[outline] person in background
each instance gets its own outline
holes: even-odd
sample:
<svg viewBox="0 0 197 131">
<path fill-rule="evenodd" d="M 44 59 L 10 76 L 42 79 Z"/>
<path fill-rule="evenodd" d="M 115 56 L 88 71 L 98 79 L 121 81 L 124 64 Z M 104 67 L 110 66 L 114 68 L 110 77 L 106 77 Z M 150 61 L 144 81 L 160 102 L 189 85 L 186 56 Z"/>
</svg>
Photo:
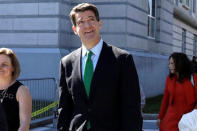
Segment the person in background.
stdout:
<svg viewBox="0 0 197 131">
<path fill-rule="evenodd" d="M 99 17 L 99 13 L 95 5 L 87 3 L 82 3 L 73 8 L 70 14 L 71 21 L 73 25 L 73 32 L 80 37 L 81 41 L 82 47 L 74 51 L 61 59 L 60 64 L 60 80 L 59 84 L 60 88 L 59 113 L 58 123 L 57 127 L 59 131 L 74 131 L 78 130 L 89 131 L 141 131 L 142 127 L 142 119 L 140 105 L 140 92 L 138 76 L 132 56 L 127 52 L 104 42 L 100 35 L 100 31 L 102 26 L 102 23 Z"/>
<path fill-rule="evenodd" d="M 195 56 L 193 56 L 192 61 L 194 72 L 197 73 L 197 57 Z"/>
<path fill-rule="evenodd" d="M 159 125 L 160 131 L 179 131 L 178 127 L 178 123 L 182 116 L 182 115 L 191 111 L 195 108 L 196 104 L 196 98 L 195 94 L 197 94 L 197 88 L 196 84 L 192 85 L 191 78 L 193 78 L 194 83 L 197 83 L 197 74 L 193 74 L 193 71 L 191 62 L 188 58 L 185 53 L 180 53 L 174 52 L 176 53 L 171 54 L 169 58 L 169 75 L 168 75 L 166 80 L 164 93 L 157 122 L 158 127 Z"/>
<path fill-rule="evenodd" d="M 8 131 L 28 131 L 29 129 L 31 118 L 32 104 L 32 100 L 28 88 L 18 81 L 16 80 L 18 77 L 20 73 L 20 65 L 17 58 L 16 54 L 10 49 L 6 48 L 0 48 L 0 101 L 5 112 L 5 116 L 6 116 L 8 127 Z"/>
<path fill-rule="evenodd" d="M 7 121 L 6 120 L 5 113 L 1 104 L 0 102 L 0 131 L 8 131 Z"/>
</svg>

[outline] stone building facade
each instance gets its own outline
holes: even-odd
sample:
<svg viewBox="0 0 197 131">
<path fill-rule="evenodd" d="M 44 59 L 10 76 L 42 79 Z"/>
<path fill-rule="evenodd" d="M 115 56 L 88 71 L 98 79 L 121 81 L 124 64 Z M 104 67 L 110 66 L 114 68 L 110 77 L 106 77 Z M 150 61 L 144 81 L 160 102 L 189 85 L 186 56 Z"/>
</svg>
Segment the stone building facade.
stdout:
<svg viewBox="0 0 197 131">
<path fill-rule="evenodd" d="M 81 45 L 79 38 L 73 34 L 69 17 L 69 13 L 73 6 L 82 2 L 89 2 L 94 4 L 98 7 L 103 25 L 101 32 L 102 38 L 108 43 L 119 47 L 128 51 L 133 55 L 137 69 L 141 85 L 143 86 L 145 94 L 148 97 L 154 96 L 162 93 L 164 86 L 166 77 L 168 73 L 168 58 L 171 53 L 176 51 L 186 53 L 190 58 L 194 55 L 197 55 L 196 51 L 197 47 L 197 23 L 196 0 L 0 0 L 0 46 L 12 48 L 16 52 L 21 64 L 22 71 L 20 77 L 21 78 L 36 78 L 53 77 L 58 80 L 59 74 L 59 62 L 62 56 L 67 54 L 77 48 Z"/>
</svg>

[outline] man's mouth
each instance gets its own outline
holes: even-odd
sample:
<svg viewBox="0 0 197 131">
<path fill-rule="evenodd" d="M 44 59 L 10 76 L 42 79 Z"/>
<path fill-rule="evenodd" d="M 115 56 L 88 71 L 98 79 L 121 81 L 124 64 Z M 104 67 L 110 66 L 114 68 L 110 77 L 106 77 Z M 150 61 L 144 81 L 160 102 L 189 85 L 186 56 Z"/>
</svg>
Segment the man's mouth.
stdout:
<svg viewBox="0 0 197 131">
<path fill-rule="evenodd" d="M 90 34 L 94 32 L 92 31 L 89 31 L 85 32 L 85 34 Z"/>
</svg>

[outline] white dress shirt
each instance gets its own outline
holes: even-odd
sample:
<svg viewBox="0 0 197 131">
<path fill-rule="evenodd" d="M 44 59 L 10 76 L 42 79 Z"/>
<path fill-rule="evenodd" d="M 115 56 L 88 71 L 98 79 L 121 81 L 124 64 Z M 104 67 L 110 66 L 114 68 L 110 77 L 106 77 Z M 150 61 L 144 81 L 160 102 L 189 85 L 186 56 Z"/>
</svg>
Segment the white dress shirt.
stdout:
<svg viewBox="0 0 197 131">
<path fill-rule="evenodd" d="M 96 43 L 96 47 L 95 45 L 94 47 L 89 50 L 91 50 L 93 54 L 92 53 L 91 59 L 93 63 L 93 69 L 95 70 L 97 63 L 102 49 L 103 43 L 102 37 L 97 45 Z M 84 75 L 85 65 L 87 58 L 87 54 L 88 50 L 82 43 L 82 63 L 81 61 L 82 65 L 81 68 L 82 66 L 82 77 L 84 80 Z"/>
</svg>

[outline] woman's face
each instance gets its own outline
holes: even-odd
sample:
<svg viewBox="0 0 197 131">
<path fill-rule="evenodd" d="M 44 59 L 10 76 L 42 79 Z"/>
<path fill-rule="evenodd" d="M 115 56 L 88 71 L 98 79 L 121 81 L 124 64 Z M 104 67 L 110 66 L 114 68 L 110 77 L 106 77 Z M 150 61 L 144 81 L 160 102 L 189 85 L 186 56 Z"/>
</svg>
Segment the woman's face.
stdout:
<svg viewBox="0 0 197 131">
<path fill-rule="evenodd" d="M 175 64 L 173 58 L 171 56 L 169 63 L 169 67 L 170 73 L 174 74 L 176 72 L 175 68 Z"/>
<path fill-rule="evenodd" d="M 11 61 L 11 59 L 7 56 L 3 54 L 0 54 L 0 78 L 4 78 L 5 80 L 5 78 L 10 79 L 12 76 L 13 69 Z"/>
</svg>

